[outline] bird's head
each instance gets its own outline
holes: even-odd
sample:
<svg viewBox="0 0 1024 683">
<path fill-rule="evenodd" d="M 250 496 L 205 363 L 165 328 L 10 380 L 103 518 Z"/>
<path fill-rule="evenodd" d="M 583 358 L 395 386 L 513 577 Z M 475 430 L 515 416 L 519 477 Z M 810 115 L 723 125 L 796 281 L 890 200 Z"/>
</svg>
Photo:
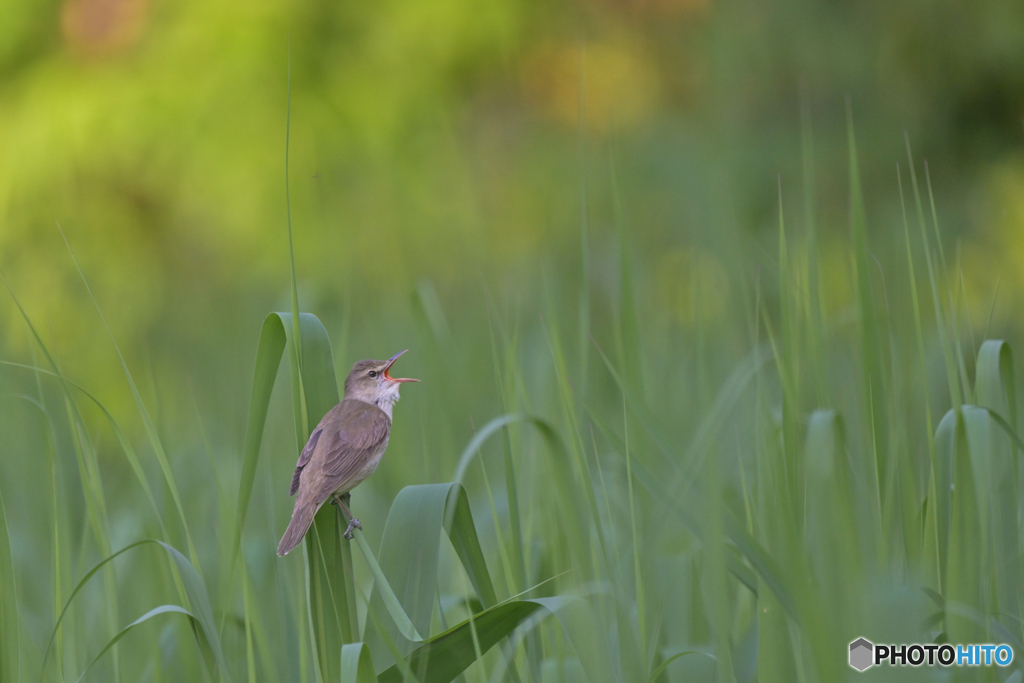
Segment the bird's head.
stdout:
<svg viewBox="0 0 1024 683">
<path fill-rule="evenodd" d="M 385 361 L 375 360 L 363 360 L 355 363 L 345 381 L 344 393 L 346 399 L 354 399 L 377 405 L 390 414 L 390 408 L 399 398 L 399 389 L 402 382 L 416 382 L 420 380 L 408 378 L 392 378 L 389 371 L 396 360 L 407 351 L 401 351 Z"/>
</svg>

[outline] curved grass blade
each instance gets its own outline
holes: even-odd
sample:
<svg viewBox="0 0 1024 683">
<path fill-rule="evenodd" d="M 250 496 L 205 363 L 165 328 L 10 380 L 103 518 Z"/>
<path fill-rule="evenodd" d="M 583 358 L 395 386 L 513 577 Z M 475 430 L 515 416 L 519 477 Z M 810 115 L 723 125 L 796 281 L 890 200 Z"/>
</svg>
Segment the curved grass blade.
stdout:
<svg viewBox="0 0 1024 683">
<path fill-rule="evenodd" d="M 342 537 L 342 516 L 335 506 L 324 505 L 316 516 L 305 543 L 307 582 L 307 596 L 314 648 L 320 681 L 336 681 L 339 675 L 337 654 L 343 644 L 358 641 L 358 624 L 351 547 Z M 276 313 L 288 342 L 295 346 L 294 330 L 298 327 L 302 346 L 300 365 L 293 353 L 291 380 L 293 396 L 293 413 L 296 423 L 296 453 L 304 446 L 309 435 L 324 414 L 339 402 L 338 386 L 330 340 L 322 322 L 312 313 L 300 313 L 297 325 L 292 313 Z"/>
<path fill-rule="evenodd" d="M 522 414 L 507 414 L 495 418 L 486 423 L 475 435 L 463 451 L 461 455 L 453 477 L 453 481 L 462 483 L 469 466 L 485 441 L 491 436 L 502 428 L 515 422 L 531 420 L 530 416 Z"/>
<path fill-rule="evenodd" d="M 413 671 L 421 681 L 451 680 L 536 610 L 515 602 L 515 597 L 496 606 L 494 590 L 479 542 L 465 490 L 457 483 L 405 487 L 395 500 L 386 523 L 379 561 L 372 554 L 361 532 L 356 531 L 356 539 L 379 588 L 370 599 L 369 616 L 380 625 L 379 633 L 371 632 L 368 642 L 378 666 L 389 667 L 379 680 L 402 680 L 404 672 Z M 428 630 L 436 592 L 440 535 L 442 528 L 447 532 L 473 586 L 486 609 L 439 635 L 425 639 L 419 634 Z M 554 613 L 563 607 L 563 598 L 545 598 L 532 601 Z M 389 625 L 376 617 L 383 604 L 394 622 Z M 579 619 L 578 631 L 592 626 L 594 619 Z M 410 652 L 409 656 L 397 663 L 394 658 Z M 598 651 L 606 652 L 607 644 Z"/>
<path fill-rule="evenodd" d="M 710 657 L 707 653 L 703 653 L 699 651 L 690 650 L 678 653 L 670 657 L 663 662 L 653 671 L 648 679 L 649 683 L 655 683 L 661 674 L 666 670 L 669 665 L 678 659 L 691 654 L 704 654 Z"/>
<path fill-rule="evenodd" d="M 424 640 L 420 633 L 428 633 L 433 609 L 440 548 L 440 539 L 450 492 L 454 484 L 435 484 L 404 487 L 392 503 L 385 526 L 378 558 L 374 558 L 361 533 L 357 535 L 358 543 L 375 579 L 378 589 L 371 597 L 368 609 L 378 614 L 383 605 L 392 617 L 391 624 L 382 619 L 382 625 L 390 639 L 397 643 L 403 655 L 412 649 L 412 644 Z M 388 666 L 393 660 L 382 639 L 371 631 L 366 642 L 371 648 L 378 666 Z"/>
<path fill-rule="evenodd" d="M 7 361 L 0 361 L 0 365 L 5 365 L 30 370 L 36 373 L 46 375 L 60 380 L 63 386 L 75 388 L 91 401 L 105 415 L 118 442 L 125 454 L 130 466 L 153 509 L 164 537 L 168 537 L 167 530 L 151 489 L 149 483 L 133 445 L 119 424 L 107 408 L 91 393 L 80 385 L 58 373 L 35 366 Z"/>
<path fill-rule="evenodd" d="M 300 313 L 299 324 L 302 348 L 301 386 L 308 414 L 306 423 L 297 435 L 297 447 L 300 451 L 305 445 L 308 436 L 325 413 L 340 401 L 334 362 L 329 337 L 322 323 L 313 313 Z M 291 313 L 283 312 L 275 314 L 280 318 L 289 342 L 294 342 L 293 317 Z"/>
<path fill-rule="evenodd" d="M 991 564 L 989 560 L 991 549 L 985 533 L 988 521 L 987 506 L 982 504 L 983 493 L 988 477 L 988 464 L 991 460 L 992 424 L 986 411 L 970 406 L 955 409 L 955 427 L 951 439 L 944 439 L 943 447 L 948 451 L 950 482 L 950 501 L 948 511 L 948 533 L 945 582 L 943 586 L 943 595 L 947 601 L 946 630 L 951 642 L 975 642 L 988 636 L 987 630 L 947 608 L 952 601 L 962 603 L 984 612 L 989 612 Z"/>
<path fill-rule="evenodd" d="M 946 266 L 941 239 L 936 239 L 936 245 L 939 251 L 937 260 L 934 255 L 929 241 L 921 196 L 911 149 L 909 135 L 905 133 L 905 143 L 910 174 L 910 182 L 914 196 L 917 216 L 928 275 L 936 324 L 935 327 L 943 354 L 951 404 L 960 406 L 964 400 L 963 392 L 968 387 L 961 387 L 957 369 L 957 363 L 954 353 L 954 343 L 949 340 L 950 327 L 941 303 L 940 281 Z"/>
<path fill-rule="evenodd" d="M 497 598 L 480 544 L 465 488 L 460 484 L 454 483 L 450 485 L 446 503 L 445 528 L 452 544 L 482 604 L 486 608 L 497 604 Z"/>
<path fill-rule="evenodd" d="M 936 499 L 935 503 L 938 544 L 940 584 L 941 593 L 945 593 L 947 586 L 947 564 L 950 529 L 950 509 L 952 498 L 954 451 L 957 446 L 957 434 L 962 428 L 960 412 L 955 408 L 949 410 L 943 417 L 936 430 L 935 442 L 936 446 Z"/>
<path fill-rule="evenodd" d="M 340 400 L 331 346 L 326 330 L 315 314 L 301 313 L 297 318 L 288 312 L 275 312 L 266 316 L 261 330 L 255 366 L 236 515 L 236 527 L 233 541 L 231 571 L 237 558 L 252 493 L 271 396 L 285 346 L 299 341 L 303 344 L 302 363 L 298 363 L 294 353 L 290 358 L 293 411 L 297 452 L 302 448 L 319 419 Z M 338 659 L 330 653 L 338 652 L 343 643 L 357 639 L 358 627 L 350 548 L 341 538 L 338 512 L 331 506 L 322 506 L 306 539 L 307 598 L 318 674 L 322 680 L 337 680 Z"/>
<path fill-rule="evenodd" d="M 237 553 L 250 502 L 271 395 L 286 343 L 293 340 L 292 313 L 276 312 L 266 316 L 261 330 L 256 359 L 245 443 L 243 450 L 242 474 L 239 488 L 233 553 Z M 331 347 L 326 331 L 316 315 L 302 312 L 299 317 L 301 324 L 300 335 L 306 339 L 307 352 L 300 383 L 306 395 L 302 403 L 310 406 L 309 416 L 303 425 L 298 400 L 294 403 L 296 422 L 296 452 L 301 450 L 316 423 L 339 399 Z M 301 378 L 293 378 L 293 386 Z"/>
<path fill-rule="evenodd" d="M 679 466 L 680 454 L 661 435 L 644 403 L 627 384 L 603 350 L 594 341 L 594 346 L 620 392 L 624 395 L 629 406 L 640 420 L 642 426 L 664 457 L 665 461 L 676 474 L 667 485 L 662 487 L 665 492 L 664 500 L 676 500 L 681 497 L 680 489 L 696 478 L 711 445 L 726 423 L 726 418 L 761 369 L 772 355 L 764 352 L 762 347 L 755 348 L 737 365 L 720 388 L 713 403 L 699 424 L 685 450 L 682 460 L 687 466 Z M 666 523 L 663 519 L 655 524 L 652 537 L 657 539 Z M 588 415 L 598 425 L 596 412 L 587 406 Z M 601 429 L 607 435 L 612 434 L 611 430 Z M 623 443 L 616 438 L 618 444 Z M 624 452 L 620 447 L 620 455 Z"/>
<path fill-rule="evenodd" d="M 123 637 L 136 626 L 158 615 L 168 613 L 180 613 L 189 617 L 194 620 L 195 618 L 188 610 L 176 605 L 163 605 L 151 610 L 123 628 L 109 641 L 84 670 L 77 680 L 79 683 L 84 678 L 93 665 Z"/>
<path fill-rule="evenodd" d="M 513 598 L 474 615 L 469 619 L 425 641 L 405 659 L 404 666 L 396 664 L 378 674 L 379 683 L 396 683 L 403 680 L 402 669 L 407 667 L 418 674 L 421 683 L 448 683 L 461 673 L 478 658 L 478 652 L 484 654 L 499 641 L 541 609 L 558 619 L 578 655 L 590 681 L 594 683 L 604 683 L 612 680 L 607 643 L 600 643 L 593 616 L 586 602 L 573 596 L 519 600 Z"/>
<path fill-rule="evenodd" d="M 71 592 L 54 626 L 43 654 L 39 680 L 42 681 L 48 654 L 53 644 L 58 629 L 75 597 L 95 574 L 104 566 L 120 555 L 134 548 L 147 544 L 157 544 L 167 552 L 179 573 L 193 616 L 200 626 L 223 678 L 230 682 L 230 675 L 213 618 L 213 614 L 205 584 L 197 570 L 181 553 L 171 546 L 159 540 L 145 539 L 131 544 L 105 558 L 89 570 Z"/>
<path fill-rule="evenodd" d="M 189 529 L 180 496 L 165 452 L 161 441 L 123 356 L 96 298 L 66 237 L 58 224 L 63 239 L 84 285 L 101 319 L 120 362 L 145 429 L 175 504 L 185 535 L 191 559 L 196 569 L 201 571 L 194 545 Z"/>
<path fill-rule="evenodd" d="M 1017 445 L 1007 432 L 993 435 L 988 465 L 989 481 L 981 484 L 987 492 L 986 499 L 992 537 L 995 587 L 995 610 L 1016 619 L 1013 625 L 1019 636 L 1023 634 L 1020 621 L 1024 596 L 1021 591 L 1024 572 L 1019 552 L 1020 527 L 1017 515 L 1018 503 L 1019 470 Z M 979 350 L 976 369 L 975 397 L 978 403 L 989 411 L 988 415 L 995 424 L 994 414 L 1005 415 L 1009 421 L 1009 431 L 1016 432 L 1017 412 L 1012 349 L 1007 342 L 999 340 L 986 340 Z"/>
<path fill-rule="evenodd" d="M 425 642 L 408 656 L 405 661 L 409 669 L 417 673 L 420 683 L 447 683 L 455 678 L 477 659 L 477 646 L 481 653 L 485 653 L 495 644 L 510 633 L 517 626 L 539 609 L 541 605 L 528 601 L 515 601 L 499 605 L 480 613 Z M 379 683 L 397 683 L 405 679 L 396 663 L 378 675 Z M 474 631 L 478 642 L 474 644 Z"/>
<path fill-rule="evenodd" d="M 796 604 L 783 578 L 785 574 L 775 561 L 732 514 L 725 510 L 723 521 L 723 532 L 752 566 L 757 574 L 775 595 L 779 602 L 791 617 L 797 618 Z M 652 473 L 640 463 L 633 463 L 634 476 L 652 495 L 656 500 L 664 501 L 669 509 L 697 537 L 703 539 L 705 535 L 704 525 L 700 511 L 703 507 L 697 490 L 691 490 L 686 497 L 676 496 Z M 751 571 L 732 554 L 727 554 L 725 560 L 730 572 L 756 595 L 758 591 L 756 579 L 751 576 Z M 593 423 L 613 447 L 624 454 L 625 446 L 595 413 L 588 408 L 588 413 Z"/>
<path fill-rule="evenodd" d="M 453 477 L 453 483 L 461 483 L 470 465 L 479 452 L 484 442 L 502 428 L 517 422 L 523 422 L 533 425 L 541 434 L 551 449 L 558 454 L 567 454 L 565 447 L 556 430 L 551 424 L 544 420 L 535 416 L 519 413 L 513 413 L 496 417 L 483 426 L 475 435 L 463 451 L 461 455 Z"/>
<path fill-rule="evenodd" d="M 992 409 L 1005 416 L 1015 431 L 1017 427 L 1017 412 L 1013 356 L 1010 344 L 1002 340 L 986 340 L 981 346 L 977 356 L 975 391 L 977 405 Z"/>
<path fill-rule="evenodd" d="M 57 362 L 44 343 L 24 308 L 5 279 L 0 276 L 33 338 L 55 374 L 60 377 L 64 403 L 81 480 L 87 518 L 92 529 L 101 555 L 108 555 L 111 551 L 109 532 L 109 523 L 98 461 L 95 452 L 87 438 L 83 418 Z M 113 595 L 116 589 L 116 580 L 112 568 L 104 578 L 108 594 Z M 116 628 L 117 618 L 117 605 L 115 601 L 108 615 L 111 628 Z M 119 676 L 118 658 L 115 652 L 114 665 L 115 677 Z M 148 488 L 148 482 L 143 487 Z"/>
<path fill-rule="evenodd" d="M 368 646 L 361 642 L 343 645 L 341 652 L 341 674 L 340 679 L 341 683 L 377 683 L 372 656 Z"/>
</svg>

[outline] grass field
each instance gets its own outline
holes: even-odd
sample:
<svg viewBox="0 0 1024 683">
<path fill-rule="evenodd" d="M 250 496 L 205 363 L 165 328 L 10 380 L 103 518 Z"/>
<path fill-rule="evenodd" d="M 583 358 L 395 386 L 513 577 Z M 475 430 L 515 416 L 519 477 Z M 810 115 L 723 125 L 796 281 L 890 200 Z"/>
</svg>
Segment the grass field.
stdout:
<svg viewBox="0 0 1024 683">
<path fill-rule="evenodd" d="M 722 224 L 721 247 L 653 256 L 639 247 L 611 180 L 611 229 L 593 233 L 583 210 L 575 258 L 559 261 L 539 254 L 529 269 L 483 284 L 473 299 L 447 297 L 426 280 L 382 310 L 351 296 L 337 320 L 304 315 L 296 349 L 303 288 L 244 339 L 209 338 L 245 354 L 255 377 L 217 390 L 216 368 L 193 395 L 168 395 L 145 361 L 115 361 L 122 390 L 108 409 L 63 364 L 45 322 L 23 309 L 28 355 L 5 358 L 0 469 L 0 681 L 372 680 L 368 654 L 383 680 L 451 680 L 466 664 L 465 681 L 833 681 L 861 676 L 847 666 L 847 645 L 861 635 L 875 642 L 1007 643 L 1024 654 L 1022 534 L 1013 340 L 992 341 L 987 319 L 968 306 L 957 253 L 940 238 L 942 197 L 933 197 L 923 164 L 908 157 L 892 180 L 903 196 L 903 216 L 870 230 L 850 129 L 850 228 L 826 246 L 816 232 L 812 168 L 799 192 L 780 187 L 777 240 L 770 248 Z M 361 356 L 385 357 L 409 347 L 398 368 L 423 384 L 405 385 L 384 465 L 352 497 L 365 531 L 351 544 L 338 538 L 337 510 L 324 510 L 303 550 L 278 559 L 274 551 L 291 511 L 287 490 L 299 446 L 337 395 L 337 382 Z M 873 679 L 1022 680 L 1020 659 L 1010 669 L 873 669 Z M 111 300 L 72 311 L 102 340 Z M 10 282 L 12 310 L 20 283 Z"/>
</svg>

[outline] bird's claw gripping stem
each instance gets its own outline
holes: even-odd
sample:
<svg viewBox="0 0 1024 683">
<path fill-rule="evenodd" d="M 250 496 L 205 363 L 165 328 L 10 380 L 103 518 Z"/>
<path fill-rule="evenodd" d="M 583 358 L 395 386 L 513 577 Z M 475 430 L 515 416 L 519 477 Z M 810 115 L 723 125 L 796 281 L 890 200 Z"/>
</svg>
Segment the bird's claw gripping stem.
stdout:
<svg viewBox="0 0 1024 683">
<path fill-rule="evenodd" d="M 343 535 L 346 539 L 351 540 L 354 538 L 353 529 L 358 529 L 362 530 L 361 524 L 357 518 L 352 517 L 350 521 L 346 530 Z"/>
<path fill-rule="evenodd" d="M 350 503 L 351 496 L 348 491 L 340 497 L 336 496 L 332 499 L 332 503 L 337 503 L 349 518 L 349 523 L 343 535 L 346 539 L 351 540 L 354 538 L 353 529 L 363 529 L 359 520 L 353 516 L 346 503 Z"/>
</svg>

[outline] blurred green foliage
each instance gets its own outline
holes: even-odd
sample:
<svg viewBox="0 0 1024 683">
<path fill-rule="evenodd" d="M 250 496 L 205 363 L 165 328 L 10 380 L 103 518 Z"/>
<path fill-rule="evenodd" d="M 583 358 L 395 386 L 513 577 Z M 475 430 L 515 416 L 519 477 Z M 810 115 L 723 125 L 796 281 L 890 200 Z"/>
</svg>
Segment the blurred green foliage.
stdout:
<svg viewBox="0 0 1024 683">
<path fill-rule="evenodd" d="M 906 130 L 918 154 L 932 163 L 950 240 L 965 238 L 965 264 L 1024 250 L 1015 236 L 1024 166 L 1021 158 L 1024 104 L 1024 17 L 1005 1 L 938 7 L 926 2 L 849 4 L 804 0 L 764 4 L 705 0 L 611 0 L 580 4 L 447 0 L 425 3 L 279 3 L 233 4 L 139 0 L 10 1 L 4 4 L 0 40 L 0 266 L 30 309 L 46 316 L 56 340 L 88 338 L 88 317 L 61 315 L 84 305 L 53 223 L 61 221 L 109 309 L 120 340 L 168 367 L 218 351 L 203 343 L 202 329 L 227 315 L 242 330 L 277 296 L 284 271 L 284 124 L 289 46 L 292 64 L 292 206 L 304 301 L 328 318 L 354 306 L 378 307 L 428 278 L 444 297 L 462 297 L 487 280 L 492 287 L 513 286 L 542 260 L 578 267 L 581 184 L 585 183 L 593 243 L 601 254 L 611 215 L 608 158 L 616 159 L 624 216 L 641 259 L 667 253 L 663 270 L 692 250 L 720 259 L 745 234 L 770 244 L 776 174 L 793 209 L 800 207 L 800 102 L 814 134 L 815 212 L 826 244 L 845 236 L 844 97 L 852 100 L 875 232 L 894 216 L 895 172 Z M 4 306 L 4 341 L 23 349 L 14 310 Z M 978 268 L 1014 279 L 1016 257 Z M 85 367 L 97 366 L 104 352 L 80 344 Z"/>
<path fill-rule="evenodd" d="M 782 566 L 787 580 L 855 581 L 829 629 L 813 588 L 796 592 L 804 627 L 831 646 L 890 612 L 908 629 L 934 607 L 900 580 L 941 588 L 921 533 L 932 474 L 935 429 L 946 410 L 970 398 L 976 349 L 984 338 L 1019 334 L 1015 302 L 1024 297 L 1024 13 L 1009 3 L 664 0 L 315 3 L 122 0 L 6 1 L 0 7 L 0 271 L 68 377 L 95 394 L 139 445 L 147 440 L 116 356 L 55 223 L 60 223 L 126 357 L 168 452 L 232 664 L 271 681 L 309 672 L 301 571 L 272 553 L 291 503 L 284 495 L 295 453 L 286 397 L 275 395 L 244 550 L 261 617 L 249 631 L 249 595 L 218 582 L 232 517 L 258 330 L 267 311 L 289 309 L 284 147 L 289 68 L 291 76 L 290 190 L 301 307 L 325 322 L 338 366 L 410 347 L 407 375 L 424 378 L 398 405 L 392 451 L 355 498 L 373 543 L 396 492 L 404 485 L 448 481 L 475 429 L 500 414 L 522 410 L 552 421 L 589 464 L 611 547 L 622 563 L 603 567 L 586 530 L 549 524 L 572 519 L 579 491 L 553 474 L 541 443 L 516 431 L 504 447 L 521 469 L 529 583 L 577 567 L 558 589 L 610 590 L 605 612 L 639 628 L 646 606 L 648 642 L 621 645 L 622 671 L 637 673 L 690 646 L 731 657 L 739 681 L 758 667 L 796 667 L 792 654 L 760 659 L 751 615 L 768 609 L 764 624 L 785 624 L 768 591 L 755 598 L 720 570 L 731 561 L 719 513 L 727 508 Z M 16 596 L 20 622 L 18 648 L 26 676 L 34 676 L 56 614 L 82 573 L 109 552 L 145 537 L 164 537 L 103 415 L 89 406 L 80 425 L 69 419 L 58 384 L 6 366 L 0 370 L 0 484 L 17 588 L 11 591 L 0 541 L 0 599 Z M 778 467 L 806 451 L 883 464 L 880 500 L 855 503 L 867 477 L 802 503 L 818 510 L 849 503 L 862 529 L 881 530 L 851 550 L 829 540 L 850 517 L 799 526 L 778 510 Z M 115 593 L 111 573 L 67 623 L 61 661 L 74 675 L 126 620 L 174 595 L 166 566 L 125 556 L 116 577 L 138 590 Z M 122 665 L 127 674 L 182 681 L 202 668 L 182 623 L 148 631 Z M 659 498 L 650 485 L 680 477 L 663 445 L 688 446 L 678 464 L 708 486 L 705 537 L 681 529 L 674 497 Z M 494 571 L 509 513 L 496 447 L 467 489 L 496 531 L 484 539 Z M 927 163 L 940 222 L 929 249 L 921 245 L 907 165 L 906 139 Z M 0 296 L 0 358 L 46 365 L 11 297 Z M 854 121 L 865 204 L 865 250 L 853 253 L 846 103 Z M 153 452 L 137 445 L 173 545 L 187 549 Z M 634 523 L 623 454 L 626 442 L 649 479 L 638 494 Z M 897 163 L 910 216 L 915 278 L 908 273 Z M 710 657 L 687 655 L 666 671 L 708 673 Z M 90 520 L 84 512 L 94 483 L 107 520 Z M 837 467 L 827 459 L 806 465 L 809 482 Z M 803 651 L 822 677 L 842 665 Z M 259 643 L 257 662 L 242 663 L 246 637 Z M 640 546 L 651 561 L 636 577 L 632 550 Z M 725 425 L 714 444 L 702 442 L 708 422 Z M 793 560 L 804 542 L 818 554 L 803 566 Z M 542 672 L 575 669 L 551 655 Z M 779 236 L 779 187 L 789 243 Z M 928 214 L 925 168 L 915 168 Z M 780 647 L 802 651 L 779 626 Z M 623 378 L 617 385 L 593 344 Z M 549 655 L 565 644 L 547 633 Z"/>
</svg>

